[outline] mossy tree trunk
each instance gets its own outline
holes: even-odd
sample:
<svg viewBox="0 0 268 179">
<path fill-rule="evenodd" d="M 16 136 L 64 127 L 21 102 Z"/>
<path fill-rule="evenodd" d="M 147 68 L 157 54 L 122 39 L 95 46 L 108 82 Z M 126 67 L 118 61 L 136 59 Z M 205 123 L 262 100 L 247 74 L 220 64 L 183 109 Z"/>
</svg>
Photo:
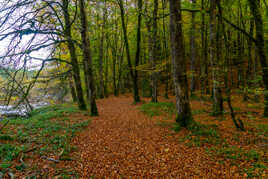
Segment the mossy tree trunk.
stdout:
<svg viewBox="0 0 268 179">
<path fill-rule="evenodd" d="M 93 75 L 92 62 L 91 52 L 90 47 L 90 43 L 88 35 L 88 25 L 87 16 L 85 8 L 85 1 L 83 0 L 79 0 L 80 15 L 81 25 L 81 31 L 82 43 L 83 59 L 85 66 L 85 78 L 87 78 L 87 82 L 86 86 L 90 93 L 88 94 L 90 106 L 90 111 L 92 116 L 97 116 L 98 114 L 98 112 L 96 102 L 96 95 L 95 84 Z"/>
<path fill-rule="evenodd" d="M 70 16 L 68 10 L 69 4 L 68 0 L 62 0 L 64 17 L 65 25 L 64 34 L 67 41 L 67 44 L 69 51 L 71 59 L 72 68 L 74 81 L 75 81 L 76 92 L 77 96 L 79 109 L 83 110 L 87 110 L 86 105 L 84 98 L 83 92 L 81 84 L 80 72 L 77 58 L 75 46 L 72 37 L 71 27 L 71 23 Z"/>
</svg>

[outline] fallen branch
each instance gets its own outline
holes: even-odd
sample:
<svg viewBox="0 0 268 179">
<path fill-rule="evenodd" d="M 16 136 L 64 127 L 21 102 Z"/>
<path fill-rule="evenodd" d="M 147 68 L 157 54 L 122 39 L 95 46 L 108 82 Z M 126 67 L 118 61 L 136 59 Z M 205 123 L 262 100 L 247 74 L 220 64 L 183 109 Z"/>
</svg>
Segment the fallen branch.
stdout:
<svg viewBox="0 0 268 179">
<path fill-rule="evenodd" d="M 15 178 L 13 173 L 12 172 L 8 172 L 8 174 L 10 177 L 10 179 L 14 179 Z"/>
<path fill-rule="evenodd" d="M 27 168 L 28 167 L 26 163 L 23 161 L 24 156 L 23 152 L 22 154 L 19 161 L 20 161 L 24 168 Z"/>
<path fill-rule="evenodd" d="M 60 158 L 63 154 L 65 150 L 63 148 L 62 150 L 59 154 L 59 156 Z"/>
<path fill-rule="evenodd" d="M 61 161 L 55 159 L 44 156 L 42 156 L 41 159 L 45 159 L 49 161 L 52 161 L 58 163 Z"/>
</svg>

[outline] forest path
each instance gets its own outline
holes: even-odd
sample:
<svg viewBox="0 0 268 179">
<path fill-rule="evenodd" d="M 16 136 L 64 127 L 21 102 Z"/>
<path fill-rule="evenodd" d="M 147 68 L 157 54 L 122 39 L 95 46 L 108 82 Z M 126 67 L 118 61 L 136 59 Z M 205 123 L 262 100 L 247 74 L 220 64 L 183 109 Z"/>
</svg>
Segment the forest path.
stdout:
<svg viewBox="0 0 268 179">
<path fill-rule="evenodd" d="M 89 127 L 74 138 L 73 144 L 79 148 L 76 153 L 81 159 L 73 164 L 76 170 L 83 178 L 87 179 L 94 176 L 94 178 L 127 178 L 131 177 L 138 178 L 193 178 L 205 176 L 210 176 L 212 179 L 214 174 L 218 172 L 212 170 L 211 163 L 208 156 L 199 148 L 188 148 L 180 142 L 178 134 L 171 135 L 172 131 L 165 127 L 157 125 L 155 120 L 146 116 L 138 109 L 140 105 L 133 105 L 132 97 L 123 96 L 119 97 L 111 97 L 107 99 L 99 100 L 97 104 L 99 109 L 100 116 L 93 119 Z"/>
</svg>

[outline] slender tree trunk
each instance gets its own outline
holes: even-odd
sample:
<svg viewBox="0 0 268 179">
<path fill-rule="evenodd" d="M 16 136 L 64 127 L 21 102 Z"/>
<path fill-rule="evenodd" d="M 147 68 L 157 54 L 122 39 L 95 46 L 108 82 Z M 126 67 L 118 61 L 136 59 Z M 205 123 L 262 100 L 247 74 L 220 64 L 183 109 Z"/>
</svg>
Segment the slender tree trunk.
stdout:
<svg viewBox="0 0 268 179">
<path fill-rule="evenodd" d="M 103 67 L 105 67 L 104 76 L 104 93 L 105 97 L 108 97 L 109 96 L 108 91 L 108 80 L 109 82 L 108 78 L 109 74 L 108 68 L 109 64 L 108 55 L 108 51 L 107 49 L 109 49 L 109 46 L 107 42 L 106 46 L 107 45 L 106 49 L 107 51 L 105 54 L 106 54 L 105 57 L 104 62 L 105 66 Z"/>
<path fill-rule="evenodd" d="M 138 102 L 140 101 L 138 85 L 138 73 L 136 69 L 136 67 L 139 63 L 140 55 L 140 35 L 141 17 L 142 13 L 141 11 L 142 5 L 142 1 L 140 0 L 138 2 L 139 12 L 138 19 L 137 38 L 137 48 L 135 65 L 135 69 L 133 71 L 133 67 L 131 61 L 130 51 L 128 39 L 127 28 L 125 21 L 125 12 L 123 2 L 122 0 L 118 0 L 119 8 L 120 6 L 121 20 L 122 26 L 125 44 L 126 48 L 126 52 L 128 64 L 129 69 L 133 84 L 133 93 L 134 103 Z"/>
<path fill-rule="evenodd" d="M 268 65 L 267 58 L 265 52 L 264 34 L 263 27 L 263 23 L 262 16 L 260 10 L 260 4 L 259 0 L 248 0 L 252 15 L 253 15 L 255 23 L 256 29 L 256 45 L 258 52 L 262 68 L 263 75 L 264 91 L 264 106 L 265 104 L 264 111 L 264 116 L 267 117 L 268 117 Z"/>
<path fill-rule="evenodd" d="M 99 55 L 99 79 L 100 77 L 99 86 L 99 96 L 101 99 L 104 98 L 104 87 L 103 70 L 103 64 L 104 48 L 104 42 L 105 32 L 107 11 L 106 8 L 106 0 L 104 1 L 105 7 L 103 9 L 103 18 L 102 16 L 103 24 L 101 26 L 101 36 L 100 40 Z"/>
<path fill-rule="evenodd" d="M 191 60 L 191 64 L 190 68 L 191 72 L 191 77 L 190 88 L 191 96 L 194 96 L 195 89 L 196 87 L 196 83 L 195 79 L 196 67 L 195 62 L 196 64 L 196 45 L 195 40 L 196 42 L 195 35 L 196 31 L 195 16 L 195 12 L 192 12 L 191 24 L 190 37 L 190 48 Z M 196 4 L 196 0 L 191 0 L 191 1 L 194 7 Z"/>
<path fill-rule="evenodd" d="M 225 83 L 227 99 L 227 103 L 230 110 L 231 117 L 235 126 L 238 130 L 244 131 L 245 130 L 243 122 L 238 118 L 236 118 L 235 113 L 232 106 L 231 99 L 231 91 L 230 84 L 228 79 L 228 75 L 230 72 L 230 46 L 228 43 L 229 40 L 227 35 L 225 31 L 225 26 L 223 22 L 222 15 L 223 14 L 221 6 L 220 1 L 217 1 L 217 5 L 219 10 L 219 21 L 218 25 L 220 26 L 221 32 L 222 33 L 224 38 L 225 52 L 225 73 L 224 75 L 226 80 L 224 81 L 227 83 Z"/>
<path fill-rule="evenodd" d="M 124 44 L 123 42 L 121 49 L 121 50 L 118 61 L 119 61 L 118 64 L 118 75 L 117 86 L 116 84 L 117 88 L 117 94 L 119 94 L 120 90 L 121 92 L 123 88 L 122 83 L 122 68 L 124 56 Z"/>
<path fill-rule="evenodd" d="M 71 97 L 72 95 L 73 102 L 77 102 L 78 101 L 77 96 L 73 82 L 72 76 L 69 76 L 69 84 L 71 92 Z"/>
<path fill-rule="evenodd" d="M 201 3 L 202 14 L 201 17 L 201 29 L 202 47 L 202 62 L 200 66 L 201 66 L 201 79 L 200 77 L 201 83 L 201 90 L 203 94 L 208 94 L 210 93 L 208 79 L 209 78 L 208 73 L 208 50 L 207 25 L 205 22 L 205 15 L 204 8 L 205 10 L 204 4 L 204 0 L 202 0 Z"/>
<path fill-rule="evenodd" d="M 251 86 L 251 81 L 253 80 L 252 75 L 253 75 L 252 72 L 253 63 L 252 52 L 252 41 L 249 37 L 247 40 L 248 54 L 248 63 L 247 61 L 248 65 L 247 67 L 246 76 L 247 86 L 244 91 L 244 101 L 247 101 L 249 99 L 248 94 L 248 92 Z M 250 21 L 250 28 L 249 33 L 253 38 L 254 24 L 254 19 L 251 18 Z"/>
<path fill-rule="evenodd" d="M 153 68 L 152 77 L 152 102 L 158 102 L 158 73 L 156 67 L 156 63 L 158 62 L 159 56 L 159 50 L 158 45 L 159 41 L 158 34 L 158 23 L 157 19 L 158 13 L 158 0 L 154 0 L 153 20 L 153 26 L 151 40 L 152 38 L 152 60 L 151 58 L 152 64 L 152 70 Z"/>
<path fill-rule="evenodd" d="M 223 102 L 220 85 L 219 86 L 220 81 L 219 76 L 219 68 L 218 63 L 219 65 L 219 59 L 217 59 L 216 49 L 218 48 L 214 48 L 217 46 L 216 38 L 216 0 L 210 0 L 210 59 L 212 70 L 213 90 L 213 115 L 215 116 L 222 115 L 223 113 Z"/>
<path fill-rule="evenodd" d="M 181 0 L 169 0 L 170 6 L 170 31 L 171 49 L 172 65 L 173 71 L 173 75 L 175 90 L 176 98 L 177 114 L 176 122 L 184 127 L 188 127 L 192 125 L 194 121 L 192 116 L 189 99 L 188 90 L 188 85 L 186 71 L 186 65 L 185 52 L 183 40 L 182 26 L 181 5 Z"/>
<path fill-rule="evenodd" d="M 86 110 L 86 104 L 84 100 L 83 92 L 81 84 L 80 72 L 77 57 L 74 42 L 73 43 L 72 37 L 70 16 L 68 11 L 68 7 L 69 3 L 68 0 L 62 0 L 64 16 L 65 26 L 64 34 L 67 39 L 67 44 L 70 54 L 72 66 L 73 74 L 77 95 L 79 109 L 84 110 Z"/>
<path fill-rule="evenodd" d="M 140 56 L 141 46 L 140 48 L 141 40 L 141 30 L 142 14 L 142 9 L 143 3 L 142 5 L 142 0 L 138 0 L 138 18 L 137 35 L 137 41 L 135 62 L 134 79 L 133 83 L 134 85 L 134 101 L 136 102 L 140 102 L 139 92 L 138 83 L 138 70 L 137 72 L 136 68 L 139 64 L 140 60 Z"/>
<path fill-rule="evenodd" d="M 117 49 L 114 55 L 113 54 L 112 63 L 112 70 L 113 82 L 113 86 L 114 96 L 118 96 L 118 90 L 116 80 L 116 62 L 118 57 L 117 53 Z"/>
<path fill-rule="evenodd" d="M 92 60 L 90 47 L 90 43 L 88 35 L 88 24 L 86 12 L 85 7 L 85 0 L 79 0 L 81 27 L 81 34 L 82 40 L 83 60 L 85 63 L 85 78 L 87 78 L 88 84 L 86 84 L 90 92 L 89 96 L 90 110 L 92 116 L 97 116 L 98 114 L 98 112 L 96 102 L 96 94 L 94 78 L 93 79 Z"/>
</svg>

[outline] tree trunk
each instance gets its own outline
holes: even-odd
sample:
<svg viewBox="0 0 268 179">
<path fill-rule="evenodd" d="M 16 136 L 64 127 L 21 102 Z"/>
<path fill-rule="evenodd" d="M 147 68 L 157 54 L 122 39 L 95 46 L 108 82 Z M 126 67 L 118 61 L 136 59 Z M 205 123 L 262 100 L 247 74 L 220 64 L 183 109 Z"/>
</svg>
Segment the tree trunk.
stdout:
<svg viewBox="0 0 268 179">
<path fill-rule="evenodd" d="M 231 91 L 230 84 L 228 79 L 228 75 L 230 72 L 230 46 L 228 43 L 229 39 L 225 31 L 225 27 L 222 18 L 222 14 L 223 14 L 221 6 L 220 1 L 217 1 L 217 5 L 219 10 L 219 25 L 221 26 L 220 28 L 224 38 L 225 52 L 225 75 L 224 73 L 225 79 L 225 83 L 227 99 L 227 103 L 230 110 L 231 117 L 234 124 L 237 129 L 243 131 L 245 130 L 244 126 L 243 121 L 238 118 L 236 118 L 234 110 L 232 106 L 231 99 Z"/>
<path fill-rule="evenodd" d="M 130 52 L 129 44 L 128 40 L 127 27 L 125 21 L 125 12 L 123 2 L 122 0 L 118 0 L 119 8 L 120 6 L 121 20 L 124 38 L 126 49 L 127 58 L 129 70 L 133 85 L 133 93 L 134 103 L 138 102 L 140 101 L 138 85 L 138 73 L 136 69 L 136 67 L 139 63 L 140 55 L 140 33 L 141 19 L 142 11 L 141 13 L 142 1 L 140 0 L 138 1 L 139 5 L 138 25 L 137 32 L 137 48 L 135 65 L 135 69 L 133 71 L 132 66 Z"/>
<path fill-rule="evenodd" d="M 268 65 L 267 58 L 265 52 L 264 34 L 263 27 L 263 23 L 262 16 L 260 10 L 260 4 L 259 0 L 248 0 L 252 15 L 253 15 L 255 23 L 256 29 L 256 45 L 258 52 L 262 68 L 263 75 L 264 91 L 264 116 L 267 117 L 268 117 Z"/>
<path fill-rule="evenodd" d="M 201 29 L 202 47 L 202 62 L 200 66 L 201 66 L 201 78 L 200 76 L 201 84 L 201 88 L 202 94 L 208 94 L 210 93 L 209 88 L 208 77 L 209 79 L 208 72 L 208 49 L 207 30 L 207 24 L 205 24 L 205 15 L 204 8 L 205 10 L 204 4 L 204 0 L 202 0 L 201 3 L 202 12 L 201 21 L 202 21 L 201 25 Z"/>
<path fill-rule="evenodd" d="M 81 84 L 80 72 L 77 57 L 74 42 L 73 43 L 72 37 L 70 16 L 68 10 L 68 4 L 69 4 L 68 0 L 62 0 L 64 17 L 65 24 L 65 28 L 64 33 L 66 39 L 67 37 L 67 43 L 70 54 L 72 66 L 73 74 L 77 95 L 79 109 L 84 110 L 86 110 L 86 104 L 84 100 L 83 92 Z"/>
<path fill-rule="evenodd" d="M 157 22 L 158 10 L 158 0 L 154 0 L 153 20 L 153 29 L 151 38 L 153 43 L 152 46 L 152 60 L 151 58 L 152 64 L 152 70 L 153 68 L 152 77 L 152 102 L 158 102 L 158 73 L 156 68 L 156 64 L 159 58 L 159 50 L 158 45 L 159 41 L 158 34 L 158 26 Z"/>
<path fill-rule="evenodd" d="M 252 41 L 249 37 L 247 40 L 248 44 L 247 42 L 248 52 L 248 65 L 246 73 L 246 76 L 247 86 L 244 91 L 244 101 L 247 101 L 249 99 L 248 94 L 248 92 L 250 88 L 252 83 L 251 83 L 253 79 L 252 76 L 253 75 L 252 72 L 253 63 L 252 52 Z M 254 24 L 254 19 L 251 18 L 250 21 L 250 28 L 249 33 L 253 38 Z"/>
<path fill-rule="evenodd" d="M 106 7 L 106 1 L 104 1 L 105 5 L 105 7 L 103 9 L 103 16 L 102 21 L 103 19 L 103 24 L 101 26 L 101 36 L 100 40 L 99 55 L 99 79 L 100 77 L 99 86 L 99 96 L 101 99 L 104 98 L 104 87 L 103 70 L 103 64 L 104 48 L 104 40 L 105 34 L 106 20 L 106 16 L 107 12 Z"/>
<path fill-rule="evenodd" d="M 73 101 L 73 102 L 77 102 L 78 101 L 77 96 L 74 85 L 73 86 L 73 81 L 72 76 L 69 76 L 69 84 L 70 88 Z"/>
<path fill-rule="evenodd" d="M 175 121 L 183 127 L 189 127 L 193 124 L 194 120 L 193 121 L 189 100 L 188 89 L 188 85 L 186 71 L 186 65 L 185 52 L 183 40 L 182 26 L 181 5 L 181 0 L 169 0 L 170 6 L 170 31 L 171 49 L 171 53 L 173 73 L 173 77 L 175 89 L 176 99 L 177 117 Z"/>
<path fill-rule="evenodd" d="M 222 115 L 223 113 L 223 102 L 220 85 L 219 72 L 219 68 L 218 63 L 219 65 L 219 59 L 217 59 L 216 49 L 215 47 L 217 46 L 216 37 L 216 0 L 210 0 L 210 59 L 212 70 L 213 90 L 213 115 L 215 116 Z"/>
<path fill-rule="evenodd" d="M 190 46 L 191 60 L 191 64 L 190 68 L 191 72 L 191 77 L 190 88 L 191 96 L 194 96 L 195 88 L 196 88 L 195 84 L 196 85 L 195 77 L 196 69 L 195 62 L 196 64 L 196 52 L 195 33 L 196 29 L 195 18 L 195 12 L 192 12 L 191 24 L 190 37 Z M 197 0 L 191 0 L 193 6 L 195 7 L 196 1 Z"/>
<path fill-rule="evenodd" d="M 85 9 L 85 1 L 83 0 L 79 0 L 81 27 L 82 46 L 83 56 L 83 60 L 85 65 L 85 78 L 87 78 L 88 84 L 86 84 L 87 87 L 90 92 L 89 96 L 90 110 L 92 116 L 97 116 L 98 114 L 98 112 L 96 102 L 96 93 L 94 80 L 93 76 L 92 63 L 92 59 L 91 55 L 90 44 L 88 34 L 88 24 L 87 17 Z"/>
<path fill-rule="evenodd" d="M 140 60 L 140 54 L 141 46 L 140 48 L 141 40 L 141 30 L 142 14 L 142 9 L 143 3 L 142 5 L 142 0 L 138 0 L 138 20 L 137 33 L 137 37 L 136 52 L 135 63 L 134 78 L 133 82 L 134 94 L 134 101 L 136 102 L 140 102 L 139 92 L 138 83 L 138 70 L 137 72 L 136 68 L 139 64 Z"/>
</svg>

